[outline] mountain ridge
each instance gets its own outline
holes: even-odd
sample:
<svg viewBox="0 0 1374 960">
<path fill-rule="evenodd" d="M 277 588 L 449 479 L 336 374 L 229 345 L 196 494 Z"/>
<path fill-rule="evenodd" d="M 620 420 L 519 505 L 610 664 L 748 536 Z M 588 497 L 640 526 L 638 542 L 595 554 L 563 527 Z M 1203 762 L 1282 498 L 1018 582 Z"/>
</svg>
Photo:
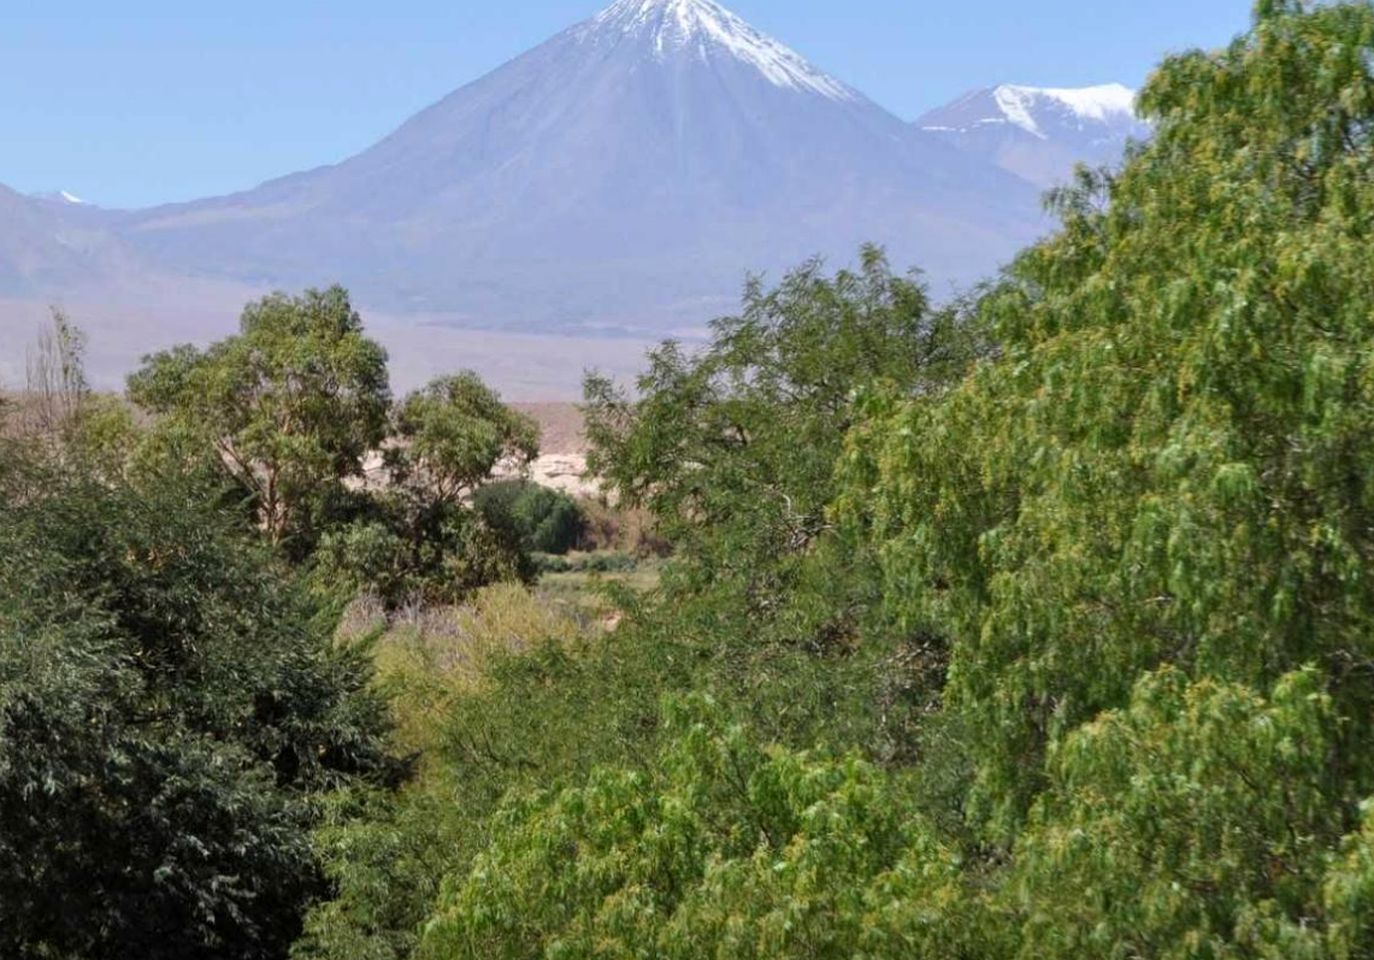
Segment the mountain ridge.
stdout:
<svg viewBox="0 0 1374 960">
<path fill-rule="evenodd" d="M 1117 82 L 1077 88 L 1060 88 L 1005 84 L 971 91 L 948 104 L 924 114 L 913 123 L 917 129 L 940 138 L 973 157 L 996 165 L 1044 189 L 1065 181 L 1076 163 L 1109 164 L 1118 161 L 1129 141 L 1147 139 L 1151 129 L 1135 112 L 1136 91 Z"/>
<path fill-rule="evenodd" d="M 1046 229 L 1038 185 L 939 132 L 918 129 L 711 0 L 621 0 L 439 99 L 354 156 L 222 196 L 125 212 L 59 200 L 0 196 L 24 213 L 0 220 L 0 297 L 72 301 L 79 296 L 113 319 L 148 314 L 134 335 L 126 318 L 118 320 L 121 357 L 178 340 L 203 340 L 228 332 L 246 295 L 342 282 L 368 316 L 385 317 L 407 350 L 419 350 L 439 327 L 586 338 L 696 336 L 711 318 L 734 310 L 747 275 L 770 276 L 818 255 L 837 266 L 851 263 L 861 243 L 882 243 L 897 266 L 921 266 L 937 297 L 981 279 Z M 72 256 L 73 238 L 102 256 Z M 432 370 L 442 359 L 420 355 L 416 363 Z"/>
</svg>

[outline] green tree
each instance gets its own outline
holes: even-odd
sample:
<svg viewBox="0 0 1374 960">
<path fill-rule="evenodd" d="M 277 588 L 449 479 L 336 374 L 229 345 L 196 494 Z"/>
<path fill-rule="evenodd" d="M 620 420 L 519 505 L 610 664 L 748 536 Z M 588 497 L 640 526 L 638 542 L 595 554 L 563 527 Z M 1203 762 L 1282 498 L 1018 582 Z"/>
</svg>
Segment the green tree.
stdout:
<svg viewBox="0 0 1374 960">
<path fill-rule="evenodd" d="M 245 308 L 238 333 L 202 351 L 186 345 L 146 358 L 143 367 L 128 380 L 129 395 L 136 404 L 164 418 L 160 428 L 202 441 L 230 479 L 249 496 L 261 527 L 274 545 L 305 531 L 311 503 L 337 489 L 344 479 L 361 475 L 366 453 L 379 448 L 385 432 L 389 393 L 385 351 L 363 334 L 363 323 L 343 289 L 337 287 L 293 297 L 275 293 Z"/>
<path fill-rule="evenodd" d="M 386 756 L 384 704 L 368 691 L 370 668 L 361 651 L 336 648 L 330 638 L 332 618 L 259 548 L 244 543 L 222 514 L 206 505 L 206 493 L 169 476 L 140 489 L 55 472 L 39 463 L 21 486 L 5 486 L 0 514 L 0 954 L 10 957 L 284 958 L 308 903 L 327 892 L 308 840 L 322 793 L 352 782 L 390 783 L 402 770 Z"/>
<path fill-rule="evenodd" d="M 1315 670 L 1287 675 L 1266 698 L 1245 687 L 1204 680 L 1190 685 L 1179 671 L 1168 669 L 1140 680 L 1127 708 L 1107 713 L 1073 733 L 1053 750 L 1048 764 L 1052 787 L 1038 803 L 1016 850 L 1016 880 L 1024 910 L 1021 956 L 1099 958 L 1146 956 L 1164 959 L 1261 956 L 1308 927 L 1315 948 L 1322 938 L 1322 890 L 1326 869 L 1349 824 L 1328 761 L 1336 734 L 1335 715 Z"/>
<path fill-rule="evenodd" d="M 388 464 L 395 485 L 406 488 L 427 504 L 455 504 L 469 496 L 503 463 L 513 470 L 523 470 L 538 454 L 539 431 L 536 422 L 504 405 L 497 394 L 470 371 L 454 376 L 442 377 L 404 399 L 395 412 Z"/>
<path fill-rule="evenodd" d="M 892 630 L 880 604 L 882 585 L 869 539 L 835 527 L 828 510 L 838 491 L 835 465 L 860 414 L 859 399 L 876 388 L 896 397 L 936 397 L 958 382 L 984 344 L 963 302 L 937 311 L 915 277 L 894 275 L 879 249 L 865 248 L 858 268 L 827 275 L 815 261 L 789 273 L 774 290 L 751 284 L 740 315 L 715 321 L 711 343 L 692 355 L 671 342 L 653 352 L 635 397 L 594 376 L 587 381 L 587 432 L 592 444 L 590 464 L 624 505 L 647 507 L 676 550 L 658 595 L 634 607 L 635 643 L 656 651 L 668 682 L 681 683 L 679 663 L 692 664 L 693 683 L 709 690 L 763 735 L 797 747 L 816 742 L 861 748 L 889 762 L 906 762 L 919 754 L 917 726 L 931 713 L 944 680 L 945 646 L 923 628 Z"/>
<path fill-rule="evenodd" d="M 832 471 L 853 417 L 856 390 L 884 380 L 916 394 L 958 376 L 969 362 L 973 338 L 954 311 L 934 311 L 916 279 L 894 275 L 880 250 L 865 248 L 860 269 L 826 277 L 818 261 L 791 272 L 773 291 L 751 281 L 741 315 L 713 321 L 711 344 L 695 355 L 670 341 L 651 353 L 634 397 L 601 376 L 589 376 L 585 386 L 589 465 L 628 506 L 648 506 L 664 533 L 689 552 L 704 575 L 730 574 L 804 551 L 826 528 L 825 509 L 833 495 Z"/>
<path fill-rule="evenodd" d="M 1367 255 L 1374 204 L 1373 8 L 1367 2 L 1320 5 L 1260 3 L 1253 30 L 1222 51 L 1174 56 L 1151 78 L 1139 101 L 1157 133 L 1116 175 L 1087 174 L 1055 200 L 1064 224 L 1057 234 L 1025 253 L 980 306 L 999 351 L 939 403 L 873 401 L 871 425 L 853 435 L 846 513 L 873 537 L 885 563 L 887 594 L 902 624 L 934 629 L 954 641 L 948 702 L 967 719 L 977 779 L 971 810 L 1004 839 L 1014 834 L 1044 778 L 1044 749 L 1103 710 L 1123 707 L 1139 675 L 1170 663 L 1190 674 L 1266 688 L 1287 671 L 1319 663 L 1346 724 L 1332 755 L 1357 797 L 1374 789 L 1374 764 L 1364 747 L 1374 692 L 1374 591 L 1367 573 L 1374 548 L 1374 489 L 1366 452 L 1374 445 L 1374 261 Z"/>
<path fill-rule="evenodd" d="M 932 840 L 882 772 L 858 760 L 759 749 L 745 729 L 722 722 L 717 709 L 702 701 L 668 707 L 671 736 L 650 772 L 597 769 L 581 785 L 515 797 L 497 815 L 490 849 L 478 857 L 469 876 L 446 883 L 418 954 L 436 960 L 465 958 L 592 957 L 692 958 L 706 956 L 752 958 L 949 957 L 976 941 L 977 910 L 964 892 L 955 855 Z"/>
<path fill-rule="evenodd" d="M 538 427 L 532 420 L 508 407 L 473 373 L 438 379 L 404 399 L 393 412 L 383 462 L 385 482 L 344 504 L 353 514 L 328 518 L 318 560 L 328 576 L 341 575 L 354 586 L 374 591 L 393 606 L 407 601 L 456 602 L 478 587 L 502 580 L 529 580 L 533 571 L 516 529 L 492 524 L 470 505 L 472 496 L 500 465 L 519 472 L 537 455 Z"/>
</svg>

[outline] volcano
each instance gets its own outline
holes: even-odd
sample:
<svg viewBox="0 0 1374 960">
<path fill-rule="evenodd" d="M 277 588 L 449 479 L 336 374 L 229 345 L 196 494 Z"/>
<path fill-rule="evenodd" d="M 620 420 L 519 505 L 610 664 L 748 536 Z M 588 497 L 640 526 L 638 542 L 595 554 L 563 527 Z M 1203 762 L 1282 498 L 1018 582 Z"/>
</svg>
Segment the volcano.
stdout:
<svg viewBox="0 0 1374 960">
<path fill-rule="evenodd" d="M 772 274 L 813 255 L 848 264 L 865 241 L 885 246 L 896 266 L 920 266 L 937 288 L 975 281 L 1044 229 L 1036 186 L 896 117 L 711 0 L 622 0 L 424 110 L 371 149 L 336 165 L 289 176 L 236 195 L 119 215 L 111 229 L 162 269 L 269 288 L 344 283 L 362 304 L 454 325 L 542 332 L 616 331 L 657 332 L 699 324 L 735 304 L 746 273 Z"/>
</svg>

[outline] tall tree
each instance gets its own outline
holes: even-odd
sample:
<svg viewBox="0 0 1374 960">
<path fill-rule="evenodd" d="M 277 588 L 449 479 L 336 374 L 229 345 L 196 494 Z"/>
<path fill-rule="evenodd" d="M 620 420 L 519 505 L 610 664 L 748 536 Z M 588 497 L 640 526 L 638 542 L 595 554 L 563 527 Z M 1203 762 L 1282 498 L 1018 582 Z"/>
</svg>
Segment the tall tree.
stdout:
<svg viewBox="0 0 1374 960">
<path fill-rule="evenodd" d="M 1304 4 L 1265 0 L 1250 32 L 1219 53 L 1189 53 L 1166 61 L 1140 96 L 1141 110 L 1157 124 L 1156 137 L 1114 176 L 1087 174 L 1055 199 L 1064 227 L 1024 255 L 981 306 L 1001 351 L 941 402 L 881 409 L 853 451 L 850 514 L 874 525 L 894 607 L 906 624 L 934 624 L 954 640 L 949 701 L 969 718 L 977 776 L 973 807 L 1004 837 L 1015 831 L 1042 780 L 1045 747 L 1102 710 L 1124 706 L 1139 675 L 1162 665 L 1263 689 L 1304 663 L 1320 663 L 1346 724 L 1332 759 L 1350 774 L 1350 791 L 1374 791 L 1374 760 L 1365 749 L 1374 694 L 1374 472 L 1374 260 L 1369 254 L 1374 211 L 1374 8 L 1366 3 Z"/>
<path fill-rule="evenodd" d="M 935 311 L 917 279 L 893 274 L 880 249 L 865 248 L 858 271 L 842 270 L 828 278 L 817 261 L 789 273 L 775 290 L 751 282 L 741 314 L 713 321 L 711 344 L 695 355 L 671 340 L 652 352 L 634 397 L 600 375 L 589 377 L 585 385 L 587 432 L 593 448 L 589 464 L 627 504 L 648 506 L 669 536 L 692 554 L 708 577 L 765 568 L 772 559 L 794 555 L 809 547 L 826 526 L 825 509 L 833 495 L 832 470 L 854 415 L 856 392 L 877 382 L 890 382 L 903 391 L 920 392 L 957 376 L 967 365 L 972 338 L 952 311 Z"/>
<path fill-rule="evenodd" d="M 364 335 L 362 321 L 343 289 L 337 287 L 293 297 L 275 293 L 245 308 L 238 333 L 202 351 L 186 345 L 147 358 L 142 368 L 129 378 L 129 395 L 137 404 L 164 417 L 164 426 L 203 439 L 212 446 L 221 467 L 251 498 L 261 525 L 272 543 L 280 544 L 306 522 L 308 501 L 362 472 L 364 455 L 379 447 L 385 434 L 389 395 L 385 350 Z"/>
</svg>

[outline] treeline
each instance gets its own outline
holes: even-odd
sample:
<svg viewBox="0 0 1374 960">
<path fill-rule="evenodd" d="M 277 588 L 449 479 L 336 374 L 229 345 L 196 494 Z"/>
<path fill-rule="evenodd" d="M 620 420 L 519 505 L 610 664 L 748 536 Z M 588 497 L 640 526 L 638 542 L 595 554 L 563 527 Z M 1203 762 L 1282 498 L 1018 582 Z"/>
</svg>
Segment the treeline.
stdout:
<svg viewBox="0 0 1374 960">
<path fill-rule="evenodd" d="M 524 576 L 495 543 L 443 531 L 486 528 L 467 494 L 500 456 L 527 454 L 529 433 L 472 380 L 446 381 L 398 405 L 347 383 L 377 383 L 375 356 L 349 319 L 347 362 L 318 375 L 375 429 L 339 458 L 308 448 L 309 475 L 281 469 L 276 500 L 265 491 L 271 457 L 300 448 L 294 426 L 322 411 L 291 408 L 300 378 L 224 373 L 233 403 L 214 399 L 234 346 L 157 357 L 131 382 L 131 397 L 159 415 L 133 458 L 108 460 L 109 443 L 66 442 L 64 455 L 7 457 L 0 574 L 0 952 L 21 957 L 571 958 L 782 957 L 1374 959 L 1374 349 L 1374 5 L 1261 0 L 1252 30 L 1224 50 L 1167 59 L 1140 99 L 1157 132 L 1115 171 L 1087 172 L 1051 199 L 1062 226 L 974 295 L 943 308 L 870 249 L 853 272 L 803 265 L 774 288 L 750 287 L 740 316 L 718 320 L 703 351 L 664 344 L 632 393 L 592 376 L 585 401 L 593 468 L 624 506 L 647 509 L 674 552 L 650 594 L 606 588 L 622 619 L 611 631 L 575 623 L 520 590 L 479 585 Z M 441 631 L 338 631 L 325 600 L 393 581 L 465 605 Z M 265 313 L 351 315 L 335 294 L 250 309 L 242 338 Z M 385 486 L 349 483 L 368 448 L 387 450 Z M 274 341 L 292 355 L 310 338 L 293 328 Z M 245 395 L 270 426 L 240 426 Z M 249 372 L 263 369 L 267 342 L 243 352 Z"/>
<path fill-rule="evenodd" d="M 203 351 L 184 346 L 146 359 L 122 398 L 92 392 L 83 372 L 84 337 L 61 312 L 27 354 L 27 387 L 0 401 L 0 883 L 0 957 L 286 957 L 311 906 L 332 894 L 310 834 L 323 822 L 330 797 L 352 788 L 396 789 L 413 777 L 417 759 L 400 750 L 385 692 L 375 680 L 373 637 L 340 638 L 337 626 L 349 602 L 363 594 L 385 608 L 464 601 L 487 584 L 532 580 L 535 549 L 565 551 L 582 532 L 581 509 L 570 499 L 519 480 L 491 481 L 498 466 L 517 477 L 537 452 L 537 426 L 506 406 L 472 373 L 442 378 L 398 401 L 390 394 L 384 352 L 368 338 L 342 289 L 269 297 L 246 308 L 239 333 Z"/>
</svg>

